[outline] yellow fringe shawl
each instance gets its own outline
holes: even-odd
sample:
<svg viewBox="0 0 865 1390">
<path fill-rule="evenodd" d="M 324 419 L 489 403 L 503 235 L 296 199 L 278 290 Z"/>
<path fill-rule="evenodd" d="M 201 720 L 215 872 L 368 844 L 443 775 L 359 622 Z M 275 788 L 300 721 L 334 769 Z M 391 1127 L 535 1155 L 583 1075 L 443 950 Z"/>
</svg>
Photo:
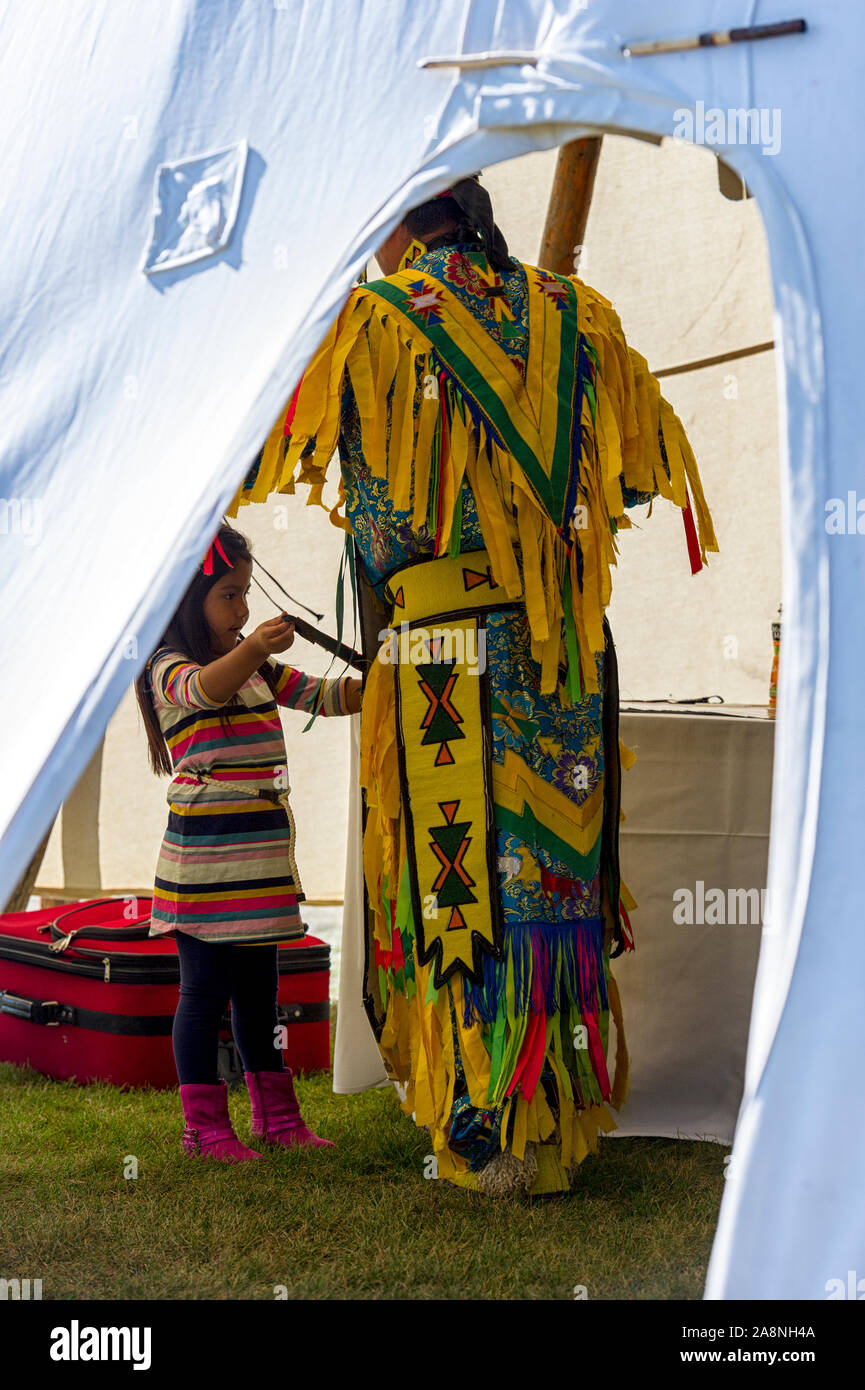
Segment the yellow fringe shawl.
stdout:
<svg viewBox="0 0 865 1390">
<path fill-rule="evenodd" d="M 470 482 L 494 577 L 511 598 L 524 598 L 532 636 L 532 654 L 542 667 L 541 689 L 546 693 L 556 690 L 559 666 L 565 659 L 561 626 L 565 572 L 569 567 L 573 614 L 585 690 L 597 691 L 595 656 L 604 649 L 602 619 L 611 596 L 611 568 L 617 561 L 616 530 L 630 527 L 623 500 L 623 487 L 663 496 L 684 510 L 691 490 L 702 559 L 718 548 L 694 456 L 681 423 L 662 394 L 643 357 L 627 346 L 617 314 L 603 296 L 573 276 L 581 328 L 598 354 L 595 421 L 585 392 L 582 399 L 583 449 L 581 471 L 579 540 L 583 557 L 582 594 L 577 581 L 576 546 L 570 552 L 513 456 L 488 437 L 483 421 L 476 427 L 452 393 L 449 449 L 442 464 L 442 551 L 448 547 L 456 500 L 465 477 Z M 319 505 L 340 430 L 341 391 L 345 372 L 351 382 L 359 411 L 363 457 L 375 475 L 388 481 L 388 494 L 397 509 L 411 510 L 416 528 L 426 522 L 434 436 L 441 405 L 430 340 L 417 328 L 397 321 L 386 302 L 362 286 L 354 290 L 312 360 L 299 386 L 290 437 L 285 439 L 283 410 L 265 445 L 254 484 L 240 489 L 229 514 L 245 503 L 264 501 L 272 492 L 293 493 L 298 481 L 310 486 L 308 505 Z M 342 483 L 330 517 L 333 524 L 351 529 L 338 507 L 345 501 Z M 670 472 L 664 466 L 657 434 L 661 428 Z M 542 418 L 541 402 L 532 401 L 537 420 Z"/>
</svg>

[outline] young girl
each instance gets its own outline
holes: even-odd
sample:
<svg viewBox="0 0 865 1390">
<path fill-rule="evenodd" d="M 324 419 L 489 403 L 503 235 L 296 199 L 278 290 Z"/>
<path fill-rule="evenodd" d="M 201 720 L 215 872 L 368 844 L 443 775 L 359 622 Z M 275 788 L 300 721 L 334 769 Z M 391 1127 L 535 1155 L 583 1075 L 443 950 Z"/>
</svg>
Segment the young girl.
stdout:
<svg viewBox="0 0 865 1390">
<path fill-rule="evenodd" d="M 267 1144 L 333 1146 L 310 1132 L 301 1117 L 291 1078 L 277 1043 L 277 943 L 304 935 L 297 904 L 300 891 L 294 860 L 294 825 L 287 799 L 286 754 L 277 705 L 327 715 L 355 713 L 360 707 L 360 679 L 317 679 L 270 659 L 293 644 L 294 627 L 284 616 L 262 623 L 243 639 L 253 561 L 247 540 L 224 524 L 136 685 L 155 773 L 174 774 L 168 790 L 169 817 L 156 871 L 150 935 L 175 933 L 182 981 L 172 1035 L 185 1123 L 183 1152 L 232 1162 L 261 1157 L 236 1139 L 229 1116 L 226 1084 L 217 1079 L 218 1026 L 230 999 L 233 1032 L 243 1063 L 252 1105 L 253 1134 Z"/>
</svg>

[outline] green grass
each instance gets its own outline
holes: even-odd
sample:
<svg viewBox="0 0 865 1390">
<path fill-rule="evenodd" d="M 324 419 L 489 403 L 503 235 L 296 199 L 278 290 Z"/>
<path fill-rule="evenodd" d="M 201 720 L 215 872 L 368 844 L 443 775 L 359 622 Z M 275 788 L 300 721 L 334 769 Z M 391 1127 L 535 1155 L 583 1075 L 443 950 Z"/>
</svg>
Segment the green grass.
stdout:
<svg viewBox="0 0 865 1390">
<path fill-rule="evenodd" d="M 178 1148 L 182 1125 L 177 1093 L 52 1082 L 26 1069 L 0 1063 L 0 1277 L 42 1278 L 44 1299 L 273 1299 L 275 1286 L 284 1285 L 290 1299 L 572 1299 L 575 1285 L 586 1285 L 588 1299 L 699 1299 L 723 1186 L 723 1149 L 716 1144 L 646 1139 L 602 1140 L 600 1154 L 583 1162 L 573 1194 L 555 1198 L 490 1200 L 422 1177 L 430 1140 L 403 1115 L 391 1089 L 334 1097 L 327 1074 L 299 1079 L 298 1091 L 307 1122 L 339 1145 L 329 1152 L 266 1151 L 261 1162 L 234 1167 L 185 1159 Z M 232 1092 L 231 1111 L 239 1137 L 250 1140 L 246 1089 Z M 127 1155 L 138 1159 L 138 1178 L 123 1178 Z"/>
</svg>

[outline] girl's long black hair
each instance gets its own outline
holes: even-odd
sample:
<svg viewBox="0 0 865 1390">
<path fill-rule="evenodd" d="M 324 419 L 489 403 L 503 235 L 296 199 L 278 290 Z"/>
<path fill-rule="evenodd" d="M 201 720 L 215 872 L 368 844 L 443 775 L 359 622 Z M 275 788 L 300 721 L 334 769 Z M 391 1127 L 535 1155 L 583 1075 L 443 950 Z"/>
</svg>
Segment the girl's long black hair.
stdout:
<svg viewBox="0 0 865 1390">
<path fill-rule="evenodd" d="M 231 565 L 226 564 L 215 545 L 211 546 L 212 574 L 206 575 L 201 564 L 164 632 L 157 647 L 136 681 L 136 695 L 148 739 L 150 763 L 155 775 L 172 774 L 173 767 L 167 745 L 158 720 L 150 680 L 152 658 L 160 649 L 167 648 L 180 653 L 199 665 L 206 665 L 215 659 L 210 633 L 203 612 L 205 598 L 210 588 L 240 562 L 252 562 L 252 553 L 247 538 L 226 524 L 222 524 L 216 536 Z M 224 731 L 232 733 L 227 711 L 244 707 L 236 698 L 220 708 L 219 715 Z M 276 690 L 276 677 L 268 661 L 257 669 L 275 696 Z"/>
</svg>

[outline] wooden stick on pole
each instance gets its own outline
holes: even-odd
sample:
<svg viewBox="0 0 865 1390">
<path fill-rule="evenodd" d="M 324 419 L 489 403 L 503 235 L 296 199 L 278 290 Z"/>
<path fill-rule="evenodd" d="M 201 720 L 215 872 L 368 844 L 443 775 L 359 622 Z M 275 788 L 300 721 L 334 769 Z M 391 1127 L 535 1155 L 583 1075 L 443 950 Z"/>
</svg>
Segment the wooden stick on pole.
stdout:
<svg viewBox="0 0 865 1390">
<path fill-rule="evenodd" d="M 581 138 L 560 147 L 539 254 L 539 267 L 567 276 L 575 273 L 575 250 L 583 244 L 603 136 Z"/>
</svg>

